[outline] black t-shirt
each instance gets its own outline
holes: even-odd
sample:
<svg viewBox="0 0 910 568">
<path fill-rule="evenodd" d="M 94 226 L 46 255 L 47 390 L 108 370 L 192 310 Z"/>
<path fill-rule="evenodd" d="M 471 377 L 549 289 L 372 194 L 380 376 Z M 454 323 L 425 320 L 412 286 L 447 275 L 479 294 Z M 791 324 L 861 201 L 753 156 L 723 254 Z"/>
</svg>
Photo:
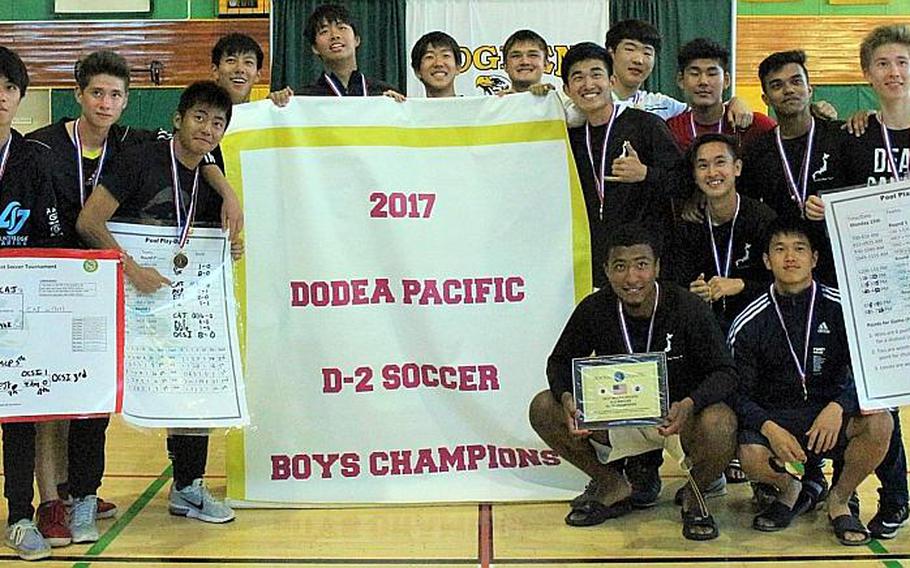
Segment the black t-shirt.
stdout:
<svg viewBox="0 0 910 568">
<path fill-rule="evenodd" d="M 177 217 L 175 205 L 169 141 L 156 141 L 132 147 L 121 153 L 102 174 L 100 182 L 120 204 L 114 216 L 115 220 L 151 224 L 176 225 Z M 220 199 L 216 200 L 218 194 L 206 183 L 200 171 L 198 182 L 197 208 L 193 226 L 218 226 L 220 219 Z M 187 168 L 177 160 L 178 177 L 184 211 L 189 208 L 194 179 L 194 171 Z"/>
<path fill-rule="evenodd" d="M 599 177 L 601 157 L 606 130 L 606 125 L 591 128 L 593 170 L 587 147 L 586 126 L 569 129 L 569 138 L 585 201 L 592 243 L 592 272 L 595 286 L 602 287 L 606 284 L 606 278 L 601 267 L 604 262 L 606 238 L 619 225 L 631 222 L 639 222 L 662 234 L 666 231 L 671 221 L 670 197 L 675 193 L 680 175 L 681 161 L 679 151 L 664 121 L 655 115 L 632 108 L 626 108 L 615 118 L 607 145 L 605 172 L 610 177 L 612 162 L 622 155 L 624 142 L 629 141 L 641 160 L 648 168 L 647 179 L 638 183 L 605 182 L 603 216 L 595 180 L 595 169 Z"/>
<path fill-rule="evenodd" d="M 27 143 L 18 131 L 12 130 L 10 151 L 0 184 L 0 248 L 13 247 L 57 247 L 66 245 L 63 225 L 60 221 L 52 176 L 46 165 L 49 158 L 46 150 L 36 145 Z"/>
<path fill-rule="evenodd" d="M 363 96 L 363 83 L 366 83 L 368 96 L 380 96 L 387 90 L 398 90 L 389 84 L 381 81 L 365 77 L 359 71 L 354 70 L 351 75 L 346 89 L 341 81 L 334 73 L 330 74 L 332 80 L 343 96 Z M 294 90 L 296 95 L 307 96 L 337 96 L 329 84 L 324 73 L 321 73 L 314 84 L 303 86 Z"/>
<path fill-rule="evenodd" d="M 75 222 L 82 208 L 80 186 L 87 201 L 97 181 L 97 173 L 100 157 L 94 158 L 82 157 L 83 169 L 83 179 L 80 185 L 75 144 L 66 129 L 66 124 L 74 119 L 64 118 L 55 123 L 29 133 L 26 138 L 30 142 L 44 147 L 52 162 L 45 167 L 53 174 L 61 221 L 68 239 L 67 246 L 82 248 L 90 248 L 81 241 L 75 230 Z M 156 135 L 150 131 L 125 127 L 116 124 L 111 126 L 107 139 L 107 145 L 102 172 L 108 168 L 117 155 L 129 147 L 154 140 Z"/>
<path fill-rule="evenodd" d="M 848 145 L 850 172 L 848 185 L 857 185 L 870 186 L 894 181 L 887 155 L 886 147 L 881 130 L 881 124 L 876 116 L 871 116 L 866 131 L 861 137 L 852 139 L 852 143 Z M 894 162 L 901 177 L 907 177 L 910 172 L 910 129 L 898 130 L 888 129 Z"/>
</svg>

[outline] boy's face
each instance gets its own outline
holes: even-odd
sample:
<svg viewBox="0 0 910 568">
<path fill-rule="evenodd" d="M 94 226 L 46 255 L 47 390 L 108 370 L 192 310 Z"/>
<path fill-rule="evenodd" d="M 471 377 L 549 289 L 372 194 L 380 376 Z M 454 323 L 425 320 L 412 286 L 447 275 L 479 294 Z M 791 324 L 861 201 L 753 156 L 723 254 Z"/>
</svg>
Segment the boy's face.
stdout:
<svg viewBox="0 0 910 568">
<path fill-rule="evenodd" d="M 258 62 L 256 54 L 252 52 L 245 52 L 222 56 L 218 66 L 212 65 L 212 79 L 229 93 L 234 104 L 239 104 L 249 101 L 251 91 L 256 82 L 260 79 L 261 71 L 258 67 Z"/>
<path fill-rule="evenodd" d="M 722 142 L 708 142 L 698 147 L 694 164 L 694 178 L 700 190 L 709 198 L 723 197 L 735 191 L 736 178 L 741 174 L 742 162 L 734 157 L 728 145 Z"/>
<path fill-rule="evenodd" d="M 317 30 L 314 44 L 311 47 L 313 53 L 319 56 L 324 62 L 340 61 L 355 58 L 356 48 L 360 46 L 360 37 L 355 34 L 353 29 L 349 24 L 341 22 L 331 22 L 323 21 Z"/>
<path fill-rule="evenodd" d="M 224 134 L 227 124 L 227 116 L 225 111 L 207 104 L 197 103 L 188 109 L 182 117 L 178 112 L 174 117 L 174 126 L 177 131 L 176 136 L 182 147 L 193 154 L 201 156 L 210 152 L 219 144 Z"/>
<path fill-rule="evenodd" d="M 20 88 L 10 81 L 6 76 L 0 75 L 0 127 L 9 128 L 17 112 L 21 98 Z"/>
<path fill-rule="evenodd" d="M 599 59 L 586 59 L 573 64 L 569 71 L 568 78 L 568 83 L 563 86 L 565 92 L 583 113 L 588 114 L 601 109 L 612 103 L 612 96 L 609 78 L 605 62 Z"/>
<path fill-rule="evenodd" d="M 429 44 L 420 61 L 416 74 L 419 80 L 425 85 L 428 90 L 439 91 L 445 91 L 451 88 L 458 73 L 458 67 L 455 54 L 449 46 L 439 47 Z"/>
<path fill-rule="evenodd" d="M 799 63 L 789 63 L 771 72 L 764 78 L 762 99 L 768 106 L 772 107 L 778 116 L 794 116 L 806 111 L 810 103 L 812 95 L 812 88 L 809 84 L 804 70 Z"/>
<path fill-rule="evenodd" d="M 618 44 L 615 50 L 609 47 L 608 51 L 613 59 L 613 74 L 622 85 L 633 90 L 638 90 L 651 73 L 654 65 L 655 51 L 654 47 L 632 39 L 623 39 Z"/>
<path fill-rule="evenodd" d="M 715 59 L 696 59 L 689 62 L 682 72 L 678 74 L 677 81 L 678 85 L 684 92 L 691 106 L 699 108 L 707 108 L 722 103 L 723 92 L 730 84 L 729 74 L 724 71 L 719 61 Z"/>
<path fill-rule="evenodd" d="M 864 75 L 881 100 L 900 100 L 910 96 L 910 46 L 896 43 L 890 43 L 878 47 L 873 52 L 869 68 L 864 71 Z"/>
<path fill-rule="evenodd" d="M 108 128 L 119 120 L 128 103 L 128 93 L 125 82 L 122 78 L 107 74 L 99 74 L 92 77 L 85 89 L 76 88 L 75 98 L 82 108 L 82 118 L 94 128 Z"/>
<path fill-rule="evenodd" d="M 546 52 L 542 50 L 539 44 L 533 41 L 519 41 L 512 45 L 506 55 L 505 70 L 512 84 L 525 85 L 530 86 L 541 82 L 546 62 Z"/>
<path fill-rule="evenodd" d="M 763 257 L 766 268 L 772 271 L 775 282 L 792 287 L 797 287 L 810 284 L 812 277 L 812 271 L 817 264 L 818 253 L 812 250 L 809 240 L 805 235 L 798 233 L 779 233 L 771 236 L 768 251 L 764 253 Z"/>
</svg>

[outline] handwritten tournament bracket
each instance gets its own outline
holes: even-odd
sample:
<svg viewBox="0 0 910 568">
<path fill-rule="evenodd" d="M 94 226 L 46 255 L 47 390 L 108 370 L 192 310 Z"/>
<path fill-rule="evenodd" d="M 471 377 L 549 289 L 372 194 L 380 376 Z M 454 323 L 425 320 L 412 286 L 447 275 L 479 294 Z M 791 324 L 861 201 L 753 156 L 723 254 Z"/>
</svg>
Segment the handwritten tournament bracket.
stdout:
<svg viewBox="0 0 910 568">
<path fill-rule="evenodd" d="M 173 284 L 152 294 L 141 294 L 126 280 L 125 306 L 126 322 L 124 400 L 123 418 L 134 424 L 150 427 L 225 427 L 245 425 L 248 420 L 237 328 L 230 244 L 226 233 L 219 229 L 194 228 L 185 249 L 179 250 L 175 227 L 109 223 L 109 229 L 120 245 L 140 265 L 153 267 Z"/>
<path fill-rule="evenodd" d="M 116 412 L 120 410 L 122 378 L 123 298 L 120 274 L 119 251 L 80 251 L 57 249 L 0 249 L 0 420 L 44 419 Z"/>
<path fill-rule="evenodd" d="M 567 139 L 563 109 L 556 97 L 513 96 L 410 100 L 404 105 L 383 97 L 347 97 L 341 100 L 297 97 L 283 110 L 266 101 L 238 107 L 222 146 L 232 186 L 243 191 L 248 239 L 245 263 L 247 352 L 252 423 L 228 460 L 228 496 L 233 500 L 296 503 L 387 503 L 572 498 L 585 481 L 532 431 L 526 415 L 531 398 L 546 387 L 545 361 L 579 296 L 591 289 L 588 226 Z"/>
<path fill-rule="evenodd" d="M 910 182 L 904 181 L 822 195 L 826 209 L 826 218 L 839 280 L 842 303 L 860 404 L 863 409 L 880 409 L 910 404 Z"/>
</svg>

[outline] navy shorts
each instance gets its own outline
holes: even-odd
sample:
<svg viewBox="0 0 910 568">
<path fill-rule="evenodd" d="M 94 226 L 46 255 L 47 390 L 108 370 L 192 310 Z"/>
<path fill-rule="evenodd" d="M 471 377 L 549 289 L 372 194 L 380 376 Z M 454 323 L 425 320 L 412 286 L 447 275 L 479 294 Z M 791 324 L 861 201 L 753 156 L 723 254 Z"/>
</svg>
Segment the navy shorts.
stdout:
<svg viewBox="0 0 910 568">
<path fill-rule="evenodd" d="M 842 459 L 847 443 L 846 431 L 851 415 L 844 414 L 840 431 L 835 446 L 827 452 L 820 454 L 808 451 L 808 437 L 806 433 L 811 427 L 815 419 L 824 407 L 815 408 L 781 409 L 769 411 L 769 419 L 785 429 L 797 439 L 810 460 L 814 457 L 819 457 L 833 459 Z M 748 429 L 741 429 L 738 434 L 738 444 L 743 445 L 757 444 L 770 448 L 770 444 L 767 438 L 759 431 Z"/>
</svg>

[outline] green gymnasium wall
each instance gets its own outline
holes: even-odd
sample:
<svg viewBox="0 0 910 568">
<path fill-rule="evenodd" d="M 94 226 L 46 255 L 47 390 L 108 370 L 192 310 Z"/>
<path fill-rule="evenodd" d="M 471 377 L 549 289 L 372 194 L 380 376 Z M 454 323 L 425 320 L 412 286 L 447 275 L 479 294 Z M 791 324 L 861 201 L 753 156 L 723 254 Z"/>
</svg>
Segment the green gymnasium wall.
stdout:
<svg viewBox="0 0 910 568">
<path fill-rule="evenodd" d="M 755 2 L 748 0 L 737 0 L 737 15 L 742 16 L 842 16 L 889 16 L 910 15 L 910 0 L 891 0 L 886 4 L 838 5 L 833 5 L 827 0 L 786 0 L 771 2 Z"/>
</svg>

